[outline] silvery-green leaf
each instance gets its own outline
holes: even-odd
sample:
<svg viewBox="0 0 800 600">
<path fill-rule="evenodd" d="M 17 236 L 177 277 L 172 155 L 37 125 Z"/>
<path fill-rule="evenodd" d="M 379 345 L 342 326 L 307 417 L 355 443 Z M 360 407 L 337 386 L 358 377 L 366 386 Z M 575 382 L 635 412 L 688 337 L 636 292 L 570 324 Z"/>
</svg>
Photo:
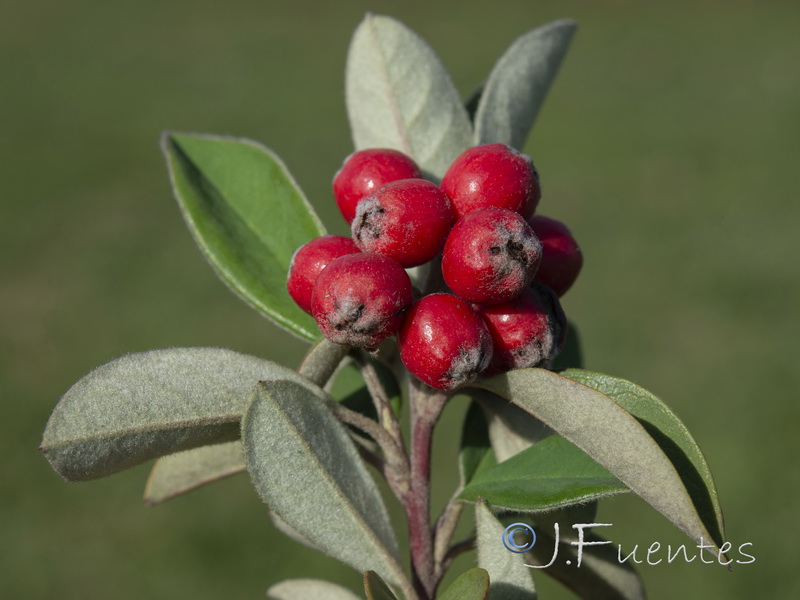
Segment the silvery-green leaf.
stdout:
<svg viewBox="0 0 800 600">
<path fill-rule="evenodd" d="M 240 442 L 236 441 L 197 448 L 166 456 L 156 460 L 149 477 L 145 492 L 144 502 L 152 505 L 160 503 L 228 476 L 236 474 L 245 470 L 244 461 Z M 309 352 L 298 370 L 299 374 L 318 385 L 324 385 L 348 351 L 350 347 L 338 345 L 322 338 Z"/>
<path fill-rule="evenodd" d="M 202 486 L 244 471 L 245 467 L 242 451 L 242 443 L 238 440 L 200 447 L 162 457 L 156 461 L 148 479 L 143 500 L 150 505 L 156 505 Z"/>
<path fill-rule="evenodd" d="M 535 600 L 537 596 L 530 569 L 526 567 L 523 555 L 510 552 L 503 544 L 503 539 L 505 527 L 492 513 L 490 509 L 482 502 L 477 502 L 475 511 L 477 539 L 478 566 L 486 570 L 489 574 L 490 584 L 487 600 Z"/>
<path fill-rule="evenodd" d="M 524 410 L 504 399 L 491 394 L 482 394 L 479 398 L 487 416 L 489 436 L 497 461 L 502 462 L 528 448 L 532 445 L 552 435 L 552 430 L 536 418 Z"/>
<path fill-rule="evenodd" d="M 292 529 L 330 555 L 360 571 L 376 570 L 396 584 L 404 579 L 398 556 L 398 548 L 385 506 L 376 485 L 343 425 L 335 419 L 325 403 L 333 401 L 319 388 L 312 394 L 294 382 L 277 382 L 269 387 L 259 385 L 242 424 L 245 461 L 254 486 L 267 506 Z"/>
<path fill-rule="evenodd" d="M 267 597 L 276 600 L 360 600 L 358 596 L 348 589 L 327 581 L 312 579 L 290 579 L 271 586 L 267 591 Z"/>
<path fill-rule="evenodd" d="M 533 415 L 581 449 L 625 484 L 694 540 L 714 540 L 693 502 L 692 498 L 674 464 L 640 421 L 605 394 L 557 374 L 541 369 L 520 369 L 475 383 L 509 400 Z"/>
<path fill-rule="evenodd" d="M 126 355 L 96 369 L 81 379 L 64 394 L 52 414 L 45 429 L 41 448 L 54 469 L 65 479 L 73 481 L 88 480 L 112 474 L 154 458 L 200 446 L 231 441 L 239 438 L 239 423 L 247 407 L 254 388 L 259 381 L 290 380 L 301 386 L 312 386 L 305 379 L 286 367 L 255 357 L 217 348 L 172 348 Z"/>
<path fill-rule="evenodd" d="M 529 32 L 517 39 L 495 65 L 484 87 L 475 118 L 474 144 L 503 143 L 519 149 L 523 146 L 569 45 L 576 26 L 575 21 L 564 19 L 552 22 Z"/>
<path fill-rule="evenodd" d="M 397 598 L 393 592 L 378 574 L 373 571 L 368 571 L 364 573 L 364 584 L 367 600 L 397 600 Z"/>
<path fill-rule="evenodd" d="M 397 149 L 412 157 L 427 174 L 441 178 L 454 159 L 471 144 L 472 129 L 467 113 L 449 76 L 430 46 L 406 26 L 391 17 L 368 14 L 354 32 L 348 54 L 346 72 L 346 102 L 354 143 L 357 149 L 380 147 Z"/>
<path fill-rule="evenodd" d="M 325 233 L 324 227 L 286 167 L 274 153 L 258 143 L 248 140 L 196 134 L 166 133 L 162 140 L 162 148 L 167 160 L 174 192 L 186 222 L 199 247 L 220 278 L 245 301 L 281 327 L 303 339 L 316 340 L 322 336 L 312 318 L 296 305 L 286 290 L 286 279 L 293 254 L 300 246 Z"/>
<path fill-rule="evenodd" d="M 571 369 L 562 373 L 563 376 L 588 386 L 605 394 L 631 414 L 641 423 L 668 457 L 677 470 L 702 520 L 713 535 L 716 543 L 721 546 L 724 536 L 724 524 L 717 492 L 711 472 L 699 447 L 685 426 L 671 410 L 657 397 L 640 386 L 622 379 L 599 373 L 576 369 Z"/>
</svg>

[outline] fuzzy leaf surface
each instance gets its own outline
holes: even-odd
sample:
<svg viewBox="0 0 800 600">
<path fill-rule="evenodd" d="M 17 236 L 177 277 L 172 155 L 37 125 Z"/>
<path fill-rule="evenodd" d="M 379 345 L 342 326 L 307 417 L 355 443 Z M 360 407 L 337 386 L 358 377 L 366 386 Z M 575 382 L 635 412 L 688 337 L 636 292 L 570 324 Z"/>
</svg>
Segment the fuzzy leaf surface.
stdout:
<svg viewBox="0 0 800 600">
<path fill-rule="evenodd" d="M 241 442 L 236 440 L 229 442 L 195 448 L 160 458 L 155 463 L 148 479 L 144 495 L 144 502 L 150 505 L 156 505 L 215 481 L 243 472 L 245 468 Z"/>
<path fill-rule="evenodd" d="M 509 552 L 503 544 L 503 539 L 505 527 L 492 513 L 485 503 L 477 502 L 475 509 L 477 536 L 478 565 L 489 573 L 490 585 L 487 600 L 534 600 L 538 597 L 530 569 L 526 567 L 523 555 Z"/>
<path fill-rule="evenodd" d="M 295 304 L 286 290 L 286 280 L 293 252 L 311 239 L 325 234 L 324 227 L 283 163 L 268 148 L 249 140 L 195 134 L 167 133 L 162 140 L 162 148 L 168 164 L 173 189 L 185 220 L 197 244 L 219 277 L 245 301 L 281 327 L 303 339 L 316 341 L 320 335 L 313 319 Z"/>
<path fill-rule="evenodd" d="M 660 399 L 645 389 L 629 381 L 590 371 L 571 369 L 563 372 L 563 376 L 604 393 L 636 418 L 658 444 L 676 468 L 703 522 L 712 534 L 715 542 L 721 546 L 724 536 L 724 525 L 717 492 L 711 472 L 699 447 L 685 426 L 671 410 Z"/>
<path fill-rule="evenodd" d="M 472 128 L 466 111 L 449 75 L 430 46 L 408 27 L 393 18 L 368 14 L 355 30 L 348 53 L 345 85 L 347 110 L 356 150 L 377 147 L 397 149 L 413 158 L 424 172 L 440 179 L 454 159 L 471 144 Z"/>
<path fill-rule="evenodd" d="M 499 508 L 528 512 L 548 510 L 628 491 L 627 487 L 583 452 L 560 436 L 550 436 L 516 455 L 478 474 L 462 492 L 460 498 L 475 502 L 480 497 Z"/>
<path fill-rule="evenodd" d="M 555 21 L 533 30 L 517 39 L 495 65 L 484 87 L 475 117 L 474 145 L 503 143 L 519 149 L 523 147 L 565 54 L 577 25 L 574 20 L 564 19 Z"/>
<path fill-rule="evenodd" d="M 255 357 L 217 348 L 170 348 L 126 355 L 96 369 L 82 378 L 63 395 L 49 419 L 43 436 L 42 450 L 53 468 L 64 478 L 71 481 L 88 480 L 112 474 L 151 459 L 200 446 L 236 440 L 239 436 L 239 424 L 258 381 L 292 380 L 299 386 L 312 386 L 305 379 L 286 367 Z"/>
<path fill-rule="evenodd" d="M 298 384 L 286 381 L 268 387 L 260 385 L 242 423 L 242 434 L 246 464 L 255 488 L 268 507 L 295 532 L 330 555 L 360 571 L 374 570 L 390 577 L 395 584 L 402 579 L 397 544 L 384 503 L 374 482 L 343 425 L 335 419 L 326 405 L 331 399 L 320 389 L 310 395 Z"/>
<path fill-rule="evenodd" d="M 276 600 L 360 600 L 359 596 L 348 589 L 328 581 L 312 579 L 290 579 L 271 586 L 267 591 L 267 597 Z"/>
<path fill-rule="evenodd" d="M 454 582 L 439 596 L 439 600 L 486 600 L 489 588 L 489 576 L 486 570 L 481 568 L 472 568 L 458 576 Z"/>
<path fill-rule="evenodd" d="M 480 381 L 476 383 L 509 400 L 529 412 L 586 453 L 693 539 L 714 540 L 693 502 L 691 495 L 671 459 L 637 418 L 605 394 L 563 376 L 541 369 L 521 369 Z"/>
</svg>

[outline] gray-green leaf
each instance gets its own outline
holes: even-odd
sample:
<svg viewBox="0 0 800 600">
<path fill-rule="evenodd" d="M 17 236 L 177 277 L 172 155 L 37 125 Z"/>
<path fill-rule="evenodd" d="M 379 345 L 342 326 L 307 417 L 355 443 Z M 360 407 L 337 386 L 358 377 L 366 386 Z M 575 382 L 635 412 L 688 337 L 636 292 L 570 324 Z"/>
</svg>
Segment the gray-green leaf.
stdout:
<svg viewBox="0 0 800 600">
<path fill-rule="evenodd" d="M 41 449 L 55 470 L 69 481 L 88 480 L 112 474 L 154 458 L 200 446 L 231 441 L 239 438 L 239 425 L 255 386 L 261 380 L 288 379 L 300 386 L 312 386 L 305 379 L 286 367 L 255 357 L 217 348 L 173 348 L 126 355 L 94 370 L 76 383 L 61 398 L 46 426 Z"/>
<path fill-rule="evenodd" d="M 412 157 L 427 174 L 441 178 L 454 159 L 471 144 L 472 128 L 466 111 L 448 73 L 427 43 L 402 23 L 389 17 L 368 14 L 355 31 L 349 49 L 346 72 L 346 102 L 354 143 L 357 149 L 380 147 L 397 149 Z"/>
<path fill-rule="evenodd" d="M 526 567 L 523 555 L 509 552 L 503 544 L 504 527 L 497 519 L 483 502 L 477 502 L 475 515 L 477 532 L 477 543 L 478 565 L 489 573 L 490 585 L 487 600 L 535 600 L 537 596 L 530 569 Z"/>
<path fill-rule="evenodd" d="M 267 591 L 267 597 L 276 600 L 359 600 L 358 596 L 348 589 L 327 581 L 312 579 L 290 579 L 271 586 Z"/>
<path fill-rule="evenodd" d="M 475 118 L 474 144 L 503 143 L 519 149 L 523 147 L 568 47 L 577 24 L 569 18 L 552 22 L 529 32 L 517 39 L 495 65 L 484 87 Z"/>
<path fill-rule="evenodd" d="M 439 600 L 486 600 L 490 582 L 489 576 L 486 570 L 481 568 L 472 568 L 458 576 L 454 582 L 440 595 Z"/>
<path fill-rule="evenodd" d="M 174 192 L 188 226 L 203 254 L 223 281 L 244 300 L 278 325 L 303 339 L 314 340 L 321 337 L 313 319 L 295 304 L 286 290 L 286 280 L 293 253 L 311 239 L 325 234 L 325 229 L 284 165 L 276 155 L 258 143 L 248 140 L 193 134 L 166 133 L 162 140 L 162 147 L 168 164 Z"/>
<path fill-rule="evenodd" d="M 542 369 L 520 369 L 485 380 L 480 380 L 476 383 L 508 399 L 535 416 L 581 449 L 609 471 L 694 540 L 714 540 L 714 536 L 710 534 L 674 464 L 640 421 L 606 395 L 567 378 Z"/>
<path fill-rule="evenodd" d="M 259 387 L 242 423 L 242 436 L 247 467 L 256 490 L 268 507 L 301 536 L 331 555 L 361 572 L 375 569 L 396 584 L 404 579 L 398 556 L 398 547 L 383 501 L 375 484 L 343 425 L 334 418 L 324 402 L 332 400 L 320 389 L 311 395 L 295 383 L 287 381 Z"/>
<path fill-rule="evenodd" d="M 677 470 L 701 518 L 719 546 L 723 543 L 724 525 L 717 492 L 711 472 L 699 447 L 685 426 L 671 410 L 658 398 L 640 386 L 625 380 L 598 373 L 575 369 L 562 372 L 563 376 L 602 392 L 634 416 L 644 427 L 669 458 Z"/>
<path fill-rule="evenodd" d="M 476 475 L 460 494 L 460 498 L 471 501 L 483 498 L 496 507 L 518 511 L 537 511 L 548 510 L 628 491 L 627 487 L 583 452 L 560 436 L 551 436 L 516 455 Z"/>
<path fill-rule="evenodd" d="M 242 451 L 242 443 L 238 440 L 195 448 L 160 458 L 155 463 L 148 479 L 143 500 L 150 505 L 156 505 L 215 481 L 245 471 L 245 466 Z"/>
</svg>

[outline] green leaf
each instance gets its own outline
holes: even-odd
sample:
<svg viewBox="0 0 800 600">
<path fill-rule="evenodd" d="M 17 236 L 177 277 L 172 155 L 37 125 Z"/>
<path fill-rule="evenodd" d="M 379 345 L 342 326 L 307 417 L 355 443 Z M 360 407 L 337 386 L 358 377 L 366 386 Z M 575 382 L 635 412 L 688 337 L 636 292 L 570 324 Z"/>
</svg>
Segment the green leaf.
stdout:
<svg viewBox="0 0 800 600">
<path fill-rule="evenodd" d="M 606 395 L 560 375 L 541 369 L 521 369 L 475 383 L 509 400 L 529 412 L 584 451 L 695 541 L 715 539 L 698 513 L 690 494 L 672 462 L 648 431 L 636 418 Z"/>
<path fill-rule="evenodd" d="M 570 542 L 569 535 L 571 524 L 561 523 L 557 560 L 551 563 L 555 544 L 553 529 L 536 528 L 537 542 L 532 549 L 525 554 L 527 563 L 534 565 L 550 565 L 540 570 L 563 584 L 579 597 L 588 600 L 645 600 L 644 586 L 639 575 L 630 563 L 619 563 L 617 550 L 612 544 L 600 545 L 591 545 L 583 547 L 580 565 L 578 567 L 577 550 Z M 584 531 L 585 542 L 594 543 L 608 542 L 592 531 Z M 585 523 L 590 522 L 585 520 L 576 522 Z"/>
<path fill-rule="evenodd" d="M 221 279 L 246 302 L 283 328 L 303 339 L 316 340 L 320 335 L 313 319 L 295 304 L 286 290 L 286 280 L 293 253 L 311 239 L 325 234 L 325 229 L 283 163 L 269 149 L 249 140 L 193 134 L 167 133 L 162 138 L 162 146 L 168 165 L 174 192 L 188 226 L 202 252 Z"/>
<path fill-rule="evenodd" d="M 516 148 L 522 148 L 565 54 L 577 25 L 573 20 L 565 19 L 552 22 L 529 32 L 517 39 L 495 65 L 485 85 L 475 118 L 474 144 L 503 143 Z"/>
<path fill-rule="evenodd" d="M 398 556 L 398 547 L 383 501 L 376 486 L 343 425 L 334 418 L 325 403 L 331 399 L 319 388 L 312 394 L 294 382 L 287 381 L 259 387 L 242 423 L 242 436 L 247 467 L 256 490 L 270 509 L 294 531 L 330 555 L 360 571 L 374 570 L 386 574 L 395 585 L 404 579 Z"/>
<path fill-rule="evenodd" d="M 358 596 L 348 589 L 327 581 L 312 579 L 290 579 L 271 586 L 267 591 L 267 597 L 276 600 L 360 600 Z"/>
<path fill-rule="evenodd" d="M 46 426 L 41 448 L 54 469 L 64 478 L 71 481 L 88 480 L 112 474 L 154 458 L 200 446 L 231 441 L 239 438 L 239 424 L 258 381 L 290 380 L 301 386 L 312 386 L 305 379 L 286 367 L 255 357 L 217 348 L 172 348 L 127 355 L 98 368 L 81 379 L 66 392 L 57 405 Z"/>
<path fill-rule="evenodd" d="M 505 528 L 492 513 L 485 503 L 479 501 L 476 505 L 476 520 L 478 565 L 489 573 L 490 585 L 487 600 L 534 600 L 538 597 L 530 569 L 526 567 L 523 555 L 509 552 L 503 544 L 503 537 Z"/>
<path fill-rule="evenodd" d="M 397 600 L 397 598 L 389 587 L 381 578 L 378 574 L 373 571 L 368 571 L 364 573 L 364 584 L 367 600 Z"/>
<path fill-rule="evenodd" d="M 439 600 L 486 600 L 489 586 L 489 576 L 486 570 L 479 568 L 472 568 L 458 576 L 456 580 L 439 596 Z"/>
<path fill-rule="evenodd" d="M 358 367 L 354 362 L 350 362 L 341 368 L 334 377 L 330 392 L 332 397 L 348 408 L 356 411 L 373 419 L 377 419 L 374 403 Z M 397 414 L 401 410 L 402 398 L 399 384 L 392 370 L 379 360 L 370 359 L 388 396 L 393 409 Z"/>
<path fill-rule="evenodd" d="M 460 498 L 472 501 L 482 498 L 499 508 L 521 511 L 540 511 L 583 502 L 605 496 L 628 491 L 622 483 L 583 452 L 559 436 L 550 436 L 516 455 L 477 475 L 461 493 Z"/>
<path fill-rule="evenodd" d="M 346 73 L 346 102 L 354 143 L 357 149 L 380 147 L 397 149 L 412 157 L 426 174 L 441 178 L 454 159 L 471 144 L 472 128 L 466 111 L 448 74 L 431 48 L 415 33 L 398 21 L 389 17 L 368 14 L 354 32 L 348 53 Z"/>
<path fill-rule="evenodd" d="M 490 445 L 488 427 L 485 416 L 477 402 L 472 402 L 465 416 L 460 444 L 459 459 L 459 469 L 462 487 L 466 485 L 474 478 L 476 474 L 497 463 Z"/>
<path fill-rule="evenodd" d="M 685 426 L 671 410 L 658 398 L 643 388 L 629 381 L 594 372 L 572 369 L 562 373 L 562 375 L 605 394 L 635 417 L 659 446 L 675 467 L 703 522 L 711 533 L 718 546 L 724 541 L 724 524 L 717 492 L 711 472 L 699 447 Z"/>
<path fill-rule="evenodd" d="M 156 505 L 205 485 L 244 471 L 245 467 L 242 451 L 242 443 L 238 440 L 195 448 L 160 458 L 155 463 L 146 484 L 144 500 L 148 505 Z"/>
</svg>

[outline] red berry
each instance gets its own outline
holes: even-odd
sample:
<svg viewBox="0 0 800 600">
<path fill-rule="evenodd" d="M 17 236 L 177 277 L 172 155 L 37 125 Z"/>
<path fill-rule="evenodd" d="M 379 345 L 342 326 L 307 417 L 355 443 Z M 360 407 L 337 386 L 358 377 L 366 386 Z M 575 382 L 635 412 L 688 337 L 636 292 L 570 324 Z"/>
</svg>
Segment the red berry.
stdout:
<svg viewBox="0 0 800 600">
<path fill-rule="evenodd" d="M 340 210 L 345 220 L 350 223 L 354 220 L 357 202 L 365 196 L 375 191 L 384 184 L 401 179 L 418 178 L 422 176 L 420 169 L 413 160 L 404 154 L 395 150 L 379 148 L 357 151 L 346 158 L 342 166 L 333 178 L 333 193 Z"/>
<path fill-rule="evenodd" d="M 457 219 L 472 211 L 483 207 L 494 206 L 518 212 L 527 217 L 533 213 L 541 196 L 541 191 L 538 174 L 529 157 L 504 144 L 488 144 L 471 148 L 462 153 L 452 164 L 442 179 L 441 186 L 452 202 L 455 215 Z"/>
<path fill-rule="evenodd" d="M 526 221 L 517 213 L 502 208 L 488 207 L 471 212 L 457 222 L 447 239 L 443 252 L 442 271 L 445 282 L 453 292 L 471 302 L 482 304 L 493 304 L 510 300 L 522 292 L 534 277 L 541 258 L 541 244 Z"/>
<path fill-rule="evenodd" d="M 535 278 L 550 287 L 559 297 L 564 295 L 574 283 L 582 267 L 583 259 L 581 251 L 576 241 L 567 226 L 557 220 L 537 215 L 528 220 L 530 225 L 542 243 L 543 251 L 542 260 Z"/>
<path fill-rule="evenodd" d="M 375 192 L 359 201 L 351 229 L 355 243 L 362 251 L 379 253 L 394 259 L 406 268 L 417 266 L 428 262 L 441 251 L 448 233 L 454 221 L 449 199 L 439 187 L 423 179 L 407 179 L 389 183 L 381 187 Z"/>
<path fill-rule="evenodd" d="M 487 374 L 501 373 L 513 369 L 547 366 L 554 359 L 565 343 L 566 319 L 557 297 L 554 292 L 542 284 L 534 283 L 533 287 L 527 289 L 517 298 L 505 303 L 480 307 L 479 312 L 487 324 L 492 337 L 494 348 L 494 355 Z"/>
<path fill-rule="evenodd" d="M 335 343 L 361 347 L 373 348 L 386 338 L 396 333 L 403 321 L 403 312 L 412 302 L 412 289 L 410 280 L 404 269 L 396 262 L 384 256 L 370 253 L 360 253 L 343 256 L 332 261 L 319 275 L 314 288 L 312 300 L 312 313 L 320 329 L 327 339 Z"/>
<path fill-rule="evenodd" d="M 294 254 L 291 260 L 287 281 L 287 288 L 290 295 L 302 310 L 311 314 L 311 307 L 313 288 L 318 276 L 333 260 L 342 256 L 361 252 L 352 240 L 341 236 L 327 235 L 312 240 L 298 249 Z"/>
<path fill-rule="evenodd" d="M 490 362 L 492 351 L 491 338 L 487 326 L 471 306 L 461 298 L 448 294 L 439 293 L 426 296 L 416 302 L 409 308 L 399 334 L 400 357 L 409 372 L 431 387 L 450 390 L 474 379 Z"/>
</svg>

